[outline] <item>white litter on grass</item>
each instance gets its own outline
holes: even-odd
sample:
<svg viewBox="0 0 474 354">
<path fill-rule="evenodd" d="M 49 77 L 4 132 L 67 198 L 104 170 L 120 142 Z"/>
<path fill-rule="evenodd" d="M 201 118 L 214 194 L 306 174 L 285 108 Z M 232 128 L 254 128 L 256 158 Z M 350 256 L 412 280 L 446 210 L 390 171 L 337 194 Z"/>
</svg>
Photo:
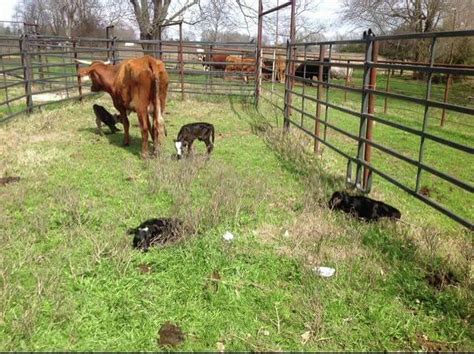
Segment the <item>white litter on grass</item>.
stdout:
<svg viewBox="0 0 474 354">
<path fill-rule="evenodd" d="M 223 236 L 223 239 L 229 242 L 233 240 L 234 239 L 234 235 L 230 232 L 228 231 L 227 230 Z"/>
<path fill-rule="evenodd" d="M 335 271 L 335 269 L 334 268 L 319 266 L 321 267 L 317 267 L 313 268 L 313 272 L 314 271 L 319 275 L 323 277 L 330 277 L 334 275 Z"/>
<path fill-rule="evenodd" d="M 283 236 L 286 238 L 289 238 L 290 234 L 289 236 L 289 231 L 287 230 L 286 229 Z"/>
</svg>

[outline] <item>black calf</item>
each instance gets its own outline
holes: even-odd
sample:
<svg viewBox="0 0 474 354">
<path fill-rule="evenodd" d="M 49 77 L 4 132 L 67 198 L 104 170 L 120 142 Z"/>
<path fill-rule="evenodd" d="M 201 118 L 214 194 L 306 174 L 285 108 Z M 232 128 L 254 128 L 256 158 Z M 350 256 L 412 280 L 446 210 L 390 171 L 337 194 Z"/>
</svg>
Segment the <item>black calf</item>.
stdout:
<svg viewBox="0 0 474 354">
<path fill-rule="evenodd" d="M 142 223 L 136 228 L 127 230 L 129 235 L 134 235 L 133 242 L 133 247 L 141 250 L 147 252 L 150 246 L 157 245 L 161 245 L 175 241 L 180 238 L 183 231 L 183 224 L 181 220 L 170 218 L 163 218 L 159 219 L 150 219 Z"/>
<path fill-rule="evenodd" d="M 108 126 L 112 133 L 114 133 L 120 130 L 121 129 L 116 128 L 115 125 L 116 123 L 120 122 L 120 116 L 116 114 L 113 115 L 108 112 L 104 107 L 96 104 L 94 104 L 93 107 L 94 112 L 96 116 L 96 124 L 100 134 L 103 135 L 103 133 L 101 127 L 102 123 L 103 123 Z"/>
<path fill-rule="evenodd" d="M 400 219 L 401 215 L 400 211 L 393 207 L 382 202 L 378 201 L 362 196 L 352 196 L 345 192 L 335 192 L 328 204 L 329 208 L 337 210 L 341 210 L 354 216 L 369 221 L 376 221 L 380 218 L 385 217 L 395 219 Z"/>
<path fill-rule="evenodd" d="M 192 123 L 182 126 L 175 141 L 175 145 L 177 152 L 178 160 L 182 157 L 183 153 L 183 149 L 187 147 L 187 153 L 189 154 L 191 150 L 194 140 L 204 141 L 206 145 L 208 155 L 212 152 L 214 145 L 214 127 L 211 123 L 199 122 L 197 123 Z"/>
</svg>

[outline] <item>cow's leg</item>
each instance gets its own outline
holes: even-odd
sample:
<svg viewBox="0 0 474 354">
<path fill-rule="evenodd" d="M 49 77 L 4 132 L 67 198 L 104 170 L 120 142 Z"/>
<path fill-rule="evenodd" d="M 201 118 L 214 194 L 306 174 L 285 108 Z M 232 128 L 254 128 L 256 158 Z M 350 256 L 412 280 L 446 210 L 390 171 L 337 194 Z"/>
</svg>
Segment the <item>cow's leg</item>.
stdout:
<svg viewBox="0 0 474 354">
<path fill-rule="evenodd" d="M 204 141 L 206 145 L 208 155 L 209 154 L 211 153 L 213 149 L 213 145 L 210 140 L 210 137 L 207 137 Z"/>
<path fill-rule="evenodd" d="M 146 159 L 148 156 L 148 136 L 149 124 L 148 113 L 145 109 L 145 111 L 137 111 L 137 114 L 140 126 L 142 137 L 142 145 L 141 154 L 142 158 Z"/>
<path fill-rule="evenodd" d="M 167 135 L 164 119 L 161 113 L 161 109 L 158 109 L 157 119 L 154 119 L 155 115 L 153 115 L 152 133 L 153 146 L 154 150 L 154 154 L 157 154 L 159 150 L 159 147 L 161 144 L 162 139 Z"/>
<path fill-rule="evenodd" d="M 102 136 L 104 136 L 104 134 L 102 130 L 102 124 L 99 118 L 97 116 L 96 119 L 96 123 L 98 130 L 99 134 Z"/>
<path fill-rule="evenodd" d="M 124 111 L 120 113 L 121 120 L 124 128 L 124 144 L 125 146 L 129 146 L 130 143 L 129 130 L 130 125 L 126 112 Z"/>
<path fill-rule="evenodd" d="M 192 151 L 192 146 L 194 142 L 194 140 L 191 140 L 187 146 L 187 156 L 191 155 Z"/>
</svg>

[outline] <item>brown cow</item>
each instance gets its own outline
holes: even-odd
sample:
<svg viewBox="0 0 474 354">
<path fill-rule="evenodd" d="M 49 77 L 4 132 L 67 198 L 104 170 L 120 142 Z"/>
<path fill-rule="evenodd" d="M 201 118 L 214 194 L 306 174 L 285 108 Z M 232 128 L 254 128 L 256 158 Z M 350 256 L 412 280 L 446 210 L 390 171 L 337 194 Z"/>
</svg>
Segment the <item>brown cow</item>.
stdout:
<svg viewBox="0 0 474 354">
<path fill-rule="evenodd" d="M 115 107 L 119 112 L 124 128 L 124 145 L 128 146 L 130 142 L 129 131 L 129 121 L 126 114 L 132 111 L 136 111 L 142 134 L 142 145 L 141 154 L 145 159 L 148 155 L 148 134 L 150 126 L 148 111 L 150 107 L 153 115 L 152 136 L 154 150 L 156 154 L 161 138 L 165 133 L 164 120 L 161 113 L 164 113 L 169 79 L 163 62 L 150 56 L 126 60 L 117 65 L 111 65 L 98 61 L 92 62 L 90 66 L 79 70 L 79 76 L 89 76 L 92 82 L 91 91 L 95 92 L 104 91 L 110 94 Z"/>
<path fill-rule="evenodd" d="M 226 61 L 233 64 L 228 64 L 225 70 L 226 73 L 236 72 L 243 73 L 243 79 L 247 83 L 249 74 L 256 72 L 256 62 L 255 58 L 245 58 L 241 59 L 240 57 L 236 56 L 228 56 Z"/>
<path fill-rule="evenodd" d="M 283 56 L 278 56 L 276 60 L 276 71 L 277 77 L 275 78 L 281 82 L 279 83 L 284 83 L 285 79 L 286 60 L 285 59 Z"/>
<path fill-rule="evenodd" d="M 226 54 L 208 54 L 204 55 L 198 55 L 198 60 L 201 61 L 203 66 L 206 71 L 209 70 L 209 71 L 218 70 L 225 70 L 226 66 L 225 62 L 228 55 Z"/>
</svg>

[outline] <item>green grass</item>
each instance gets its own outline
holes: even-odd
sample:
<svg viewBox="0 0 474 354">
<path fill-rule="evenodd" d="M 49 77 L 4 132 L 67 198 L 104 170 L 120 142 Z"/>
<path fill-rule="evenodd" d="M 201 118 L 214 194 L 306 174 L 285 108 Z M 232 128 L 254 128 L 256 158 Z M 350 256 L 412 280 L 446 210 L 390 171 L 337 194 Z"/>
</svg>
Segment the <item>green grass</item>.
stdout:
<svg viewBox="0 0 474 354">
<path fill-rule="evenodd" d="M 1 174 L 22 176 L 21 182 L 0 187 L 0 235 L 3 248 L 0 264 L 1 277 L 0 350 L 159 350 L 156 333 L 166 320 L 178 324 L 186 334 L 186 340 L 177 350 L 216 350 L 223 345 L 226 350 L 427 350 L 435 346 L 445 350 L 470 350 L 473 342 L 469 313 L 471 302 L 472 235 L 455 226 L 445 230 L 445 218 L 436 215 L 431 226 L 422 222 L 416 226 L 390 223 L 363 224 L 327 210 L 324 206 L 330 193 L 344 184 L 336 164 L 316 158 L 297 142 L 296 131 L 286 137 L 271 129 L 251 104 L 231 98 L 209 97 L 181 102 L 171 99 L 166 117 L 168 134 L 161 157 L 146 162 L 139 158 L 140 134 L 134 114 L 131 119 L 132 146 L 122 147 L 122 134 L 97 136 L 90 102 L 69 105 L 18 119 L 1 127 Z M 133 250 L 126 230 L 151 217 L 178 216 L 197 230 L 182 242 L 144 254 Z M 195 159 L 178 162 L 169 158 L 173 150 L 172 140 L 183 123 L 205 120 L 216 125 L 216 148 L 208 163 L 200 158 L 205 148 L 197 142 Z M 421 221 L 412 212 L 419 204 L 387 188 L 384 200 L 402 209 L 404 220 L 412 225 Z M 310 269 L 317 265 L 335 266 L 337 275 L 329 279 L 318 278 Z M 426 279 L 431 275 L 441 276 L 452 272 L 455 282 L 434 287 Z M 235 241 L 229 244 L 221 239 L 227 229 L 235 234 Z M 210 277 L 214 271 L 221 275 L 216 287 Z M 111 107 L 110 101 L 104 96 L 101 103 Z"/>
<path fill-rule="evenodd" d="M 474 181 L 474 156 L 426 139 L 423 162 L 429 166 L 472 185 Z M 465 206 L 473 203 L 469 193 L 427 172 L 422 172 L 419 185 L 429 191 L 429 197 L 468 220 L 474 220 L 474 209 Z M 470 147 L 474 136 L 474 124 L 470 116 L 458 113 L 448 112 L 446 126 L 439 127 L 440 110 L 430 109 L 427 130 L 432 135 Z M 419 157 L 420 137 L 378 123 L 374 124 L 373 141 L 416 161 Z M 418 130 L 422 129 L 424 107 L 398 100 L 390 99 L 387 113 L 383 113 L 384 101 L 379 97 L 376 102 L 376 116 Z M 372 148 L 372 164 L 379 169 L 412 189 L 415 188 L 417 170 L 415 166 L 391 156 L 375 148 Z M 329 108 L 326 121 L 357 137 L 359 129 L 359 118 Z M 329 127 L 327 127 L 327 141 L 351 156 L 357 156 L 357 142 Z M 360 108 L 360 94 L 348 93 L 346 102 L 342 90 L 331 89 L 329 93 L 329 102 L 359 112 Z M 345 171 L 347 161 L 329 149 L 325 148 L 323 158 L 337 165 L 337 170 Z M 314 102 L 293 96 L 293 106 L 315 116 L 316 106 Z M 314 120 L 297 112 L 293 112 L 292 120 L 309 130 L 314 131 Z M 381 177 L 374 177 L 375 192 L 388 189 L 398 193 L 398 189 L 385 182 Z M 293 89 L 310 97 L 316 97 L 316 88 L 298 85 Z M 271 97 L 270 85 L 266 84 L 264 96 L 282 108 L 283 100 L 276 96 Z M 423 98 L 424 86 L 411 81 L 410 85 L 415 88 L 416 97 Z M 272 114 L 272 109 L 268 101 L 263 100 L 264 104 L 261 109 L 264 115 Z M 405 78 L 393 78 L 392 83 L 393 87 L 404 87 Z M 464 97 L 468 86 L 458 83 L 458 88 L 465 91 L 452 96 Z M 278 85 L 274 87 L 277 93 L 283 96 L 283 88 Z M 417 205 L 413 212 L 421 205 L 404 200 L 400 204 Z M 456 104 L 467 106 L 472 105 L 466 100 L 460 101 Z M 312 139 L 305 139 L 309 151 L 312 147 Z M 434 85 L 433 92 L 441 91 L 441 85 Z M 448 227 L 454 225 L 447 220 L 443 222 Z M 323 105 L 321 118 L 325 119 L 325 110 Z M 430 210 L 423 208 L 427 214 L 433 214 Z M 321 124 L 322 137 L 325 125 Z M 378 87 L 383 87 L 382 82 L 378 82 Z M 354 85 L 359 85 L 356 78 Z M 279 122 L 281 126 L 281 117 L 278 117 Z M 343 84 L 341 79 L 338 84 Z"/>
</svg>

